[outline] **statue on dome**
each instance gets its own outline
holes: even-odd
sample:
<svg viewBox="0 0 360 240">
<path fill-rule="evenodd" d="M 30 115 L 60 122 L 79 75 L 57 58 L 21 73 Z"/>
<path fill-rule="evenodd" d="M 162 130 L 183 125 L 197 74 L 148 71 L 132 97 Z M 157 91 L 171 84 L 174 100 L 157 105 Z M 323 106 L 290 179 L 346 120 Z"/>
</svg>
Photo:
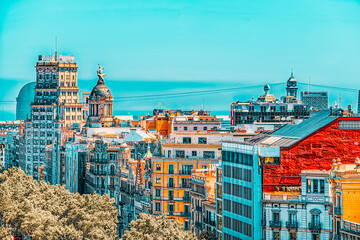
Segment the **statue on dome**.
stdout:
<svg viewBox="0 0 360 240">
<path fill-rule="evenodd" d="M 105 69 L 101 67 L 99 63 L 98 65 L 99 67 L 97 71 L 98 81 L 99 82 L 105 83 L 103 82 L 105 82 L 104 77 L 107 75 L 102 73 L 102 71 Z"/>
</svg>

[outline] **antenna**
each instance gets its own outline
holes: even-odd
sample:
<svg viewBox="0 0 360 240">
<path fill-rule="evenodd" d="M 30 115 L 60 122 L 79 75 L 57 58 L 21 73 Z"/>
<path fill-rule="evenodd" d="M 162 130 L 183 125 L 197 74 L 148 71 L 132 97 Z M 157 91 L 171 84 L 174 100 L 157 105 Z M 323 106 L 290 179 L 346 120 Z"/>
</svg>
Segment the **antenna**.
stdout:
<svg viewBox="0 0 360 240">
<path fill-rule="evenodd" d="M 57 36 L 55 36 L 55 61 L 57 61 Z"/>
<path fill-rule="evenodd" d="M 341 109 L 341 94 L 339 94 L 339 109 Z"/>
<path fill-rule="evenodd" d="M 295 77 L 293 75 L 293 68 L 291 68 L 291 77 Z"/>
</svg>

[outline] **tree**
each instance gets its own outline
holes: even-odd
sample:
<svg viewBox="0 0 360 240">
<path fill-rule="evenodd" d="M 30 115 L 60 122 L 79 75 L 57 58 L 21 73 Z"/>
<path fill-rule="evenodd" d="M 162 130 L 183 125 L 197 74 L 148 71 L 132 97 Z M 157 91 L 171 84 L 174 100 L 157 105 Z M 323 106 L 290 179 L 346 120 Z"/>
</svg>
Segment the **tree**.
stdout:
<svg viewBox="0 0 360 240">
<path fill-rule="evenodd" d="M 151 216 L 144 213 L 140 213 L 139 218 L 140 219 L 134 220 L 130 223 L 131 229 L 130 231 L 125 231 L 123 238 L 125 240 L 138 240 L 136 239 L 153 240 L 195 240 L 197 239 L 194 234 L 189 231 L 184 231 L 182 224 L 178 222 L 174 222 L 170 220 L 164 215 L 156 217 Z"/>
<path fill-rule="evenodd" d="M 0 239 L 5 239 L 3 240 L 10 239 L 11 229 L 3 226 L 0 226 Z"/>
<path fill-rule="evenodd" d="M 11 168 L 0 173 L 0 214 L 5 223 L 15 229 L 38 240 L 53 239 L 75 240 L 80 239 L 94 239 L 111 240 L 116 238 L 117 216 L 117 210 L 114 205 L 114 200 L 110 199 L 108 195 L 101 196 L 97 194 L 86 195 L 73 194 L 63 186 L 58 185 L 54 186 L 44 182 L 39 183 L 19 169 Z"/>
</svg>

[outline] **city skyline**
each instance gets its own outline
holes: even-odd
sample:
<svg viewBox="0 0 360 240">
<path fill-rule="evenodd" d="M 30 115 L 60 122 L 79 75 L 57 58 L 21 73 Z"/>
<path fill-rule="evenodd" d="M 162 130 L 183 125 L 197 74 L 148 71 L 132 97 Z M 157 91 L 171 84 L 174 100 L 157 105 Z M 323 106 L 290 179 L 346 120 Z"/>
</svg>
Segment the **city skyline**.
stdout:
<svg viewBox="0 0 360 240">
<path fill-rule="evenodd" d="M 93 1 L 85 2 L 65 2 L 50 4 L 45 1 L 2 1 L 2 16 L 0 20 L 0 72 L 2 101 L 15 101 L 15 97 L 22 86 L 28 82 L 35 81 L 34 66 L 38 55 L 47 55 L 55 52 L 55 36 L 58 40 L 57 49 L 61 55 L 74 55 L 79 63 L 79 81 L 87 84 L 80 85 L 81 90 L 90 90 L 96 78 L 95 71 L 99 62 L 106 68 L 108 84 L 114 89 L 119 89 L 119 93 L 113 96 L 135 96 L 139 94 L 184 91 L 196 89 L 203 90 L 231 87 L 258 85 L 285 82 L 293 67 L 297 81 L 306 83 L 311 75 L 311 82 L 315 84 L 353 88 L 360 71 L 356 64 L 359 60 L 360 47 L 359 14 L 360 6 L 358 1 L 296 1 L 290 2 L 278 1 L 270 3 L 264 1 L 239 3 L 235 2 L 220 3 L 216 1 L 205 4 L 188 1 L 180 3 L 154 2 L 109 2 L 107 6 Z M 200 97 L 181 98 L 185 108 L 192 108 L 194 102 L 214 106 L 212 110 L 227 110 L 229 101 L 250 99 L 261 93 L 261 87 L 255 91 L 208 95 Z M 179 98 L 146 102 L 147 106 L 142 109 L 132 105 L 146 104 L 140 101 L 134 104 L 119 102 L 114 104 L 125 111 L 146 110 L 159 106 L 159 102 L 170 108 L 184 107 L 177 103 Z M 13 103 L 1 104 L 2 118 L 13 117 Z M 356 109 L 356 94 L 350 95 L 342 92 L 343 105 L 353 104 Z M 125 87 L 131 82 L 147 85 L 145 90 L 132 89 Z M 329 104 L 333 103 L 341 92 L 334 92 L 329 98 Z M 225 101 L 214 101 L 214 97 Z M 170 87 L 161 89 L 163 84 Z M 27 36 L 25 41 L 19 36 Z M 314 90 L 328 90 L 318 88 Z M 341 80 L 341 86 L 337 83 Z"/>
</svg>

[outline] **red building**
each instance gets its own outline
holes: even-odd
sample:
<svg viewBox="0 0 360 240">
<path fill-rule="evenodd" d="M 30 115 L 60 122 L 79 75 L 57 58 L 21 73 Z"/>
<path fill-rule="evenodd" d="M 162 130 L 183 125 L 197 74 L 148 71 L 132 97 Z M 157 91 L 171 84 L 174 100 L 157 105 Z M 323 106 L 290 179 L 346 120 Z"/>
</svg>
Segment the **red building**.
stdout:
<svg viewBox="0 0 360 240">
<path fill-rule="evenodd" d="M 324 111 L 297 125 L 288 125 L 261 139 L 256 143 L 261 147 L 272 149 L 277 152 L 279 157 L 275 157 L 271 160 L 263 161 L 263 192 L 273 191 L 278 188 L 289 186 L 298 186 L 301 184 L 300 179 L 300 175 L 301 170 L 321 169 L 330 170 L 333 158 L 340 158 L 342 163 L 353 163 L 356 157 L 360 157 L 360 118 L 352 116 L 337 116 L 333 114 L 329 111 Z"/>
</svg>

